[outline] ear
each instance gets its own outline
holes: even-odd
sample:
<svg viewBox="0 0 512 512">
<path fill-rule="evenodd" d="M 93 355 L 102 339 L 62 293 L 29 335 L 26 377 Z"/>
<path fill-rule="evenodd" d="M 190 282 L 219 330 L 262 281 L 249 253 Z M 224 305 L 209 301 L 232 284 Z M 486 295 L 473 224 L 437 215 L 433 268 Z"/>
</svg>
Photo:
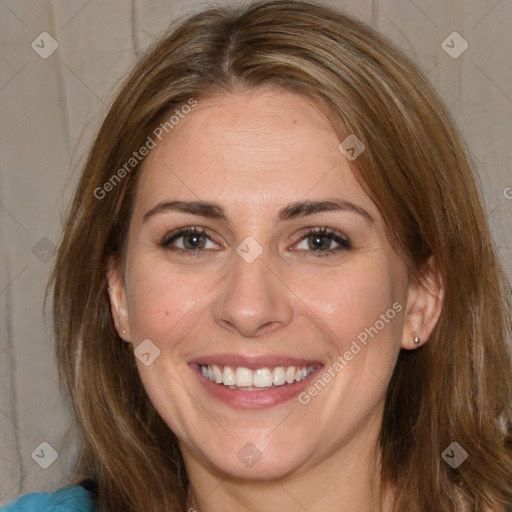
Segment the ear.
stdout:
<svg viewBox="0 0 512 512">
<path fill-rule="evenodd" d="M 409 284 L 407 296 L 407 303 L 404 328 L 402 338 L 401 347 L 405 349 L 413 349 L 419 347 L 428 340 L 438 321 L 442 310 L 444 298 L 444 289 L 441 275 L 433 256 L 431 256 L 425 266 L 419 280 L 415 279 Z M 420 341 L 418 344 L 414 342 L 415 337 L 419 337 Z"/>
<path fill-rule="evenodd" d="M 110 300 L 112 317 L 114 321 L 115 327 L 120 337 L 130 343 L 129 317 L 128 312 L 126 291 L 123 278 L 121 266 L 119 262 L 112 257 L 108 263 L 107 277 L 108 283 L 108 291 Z"/>
</svg>

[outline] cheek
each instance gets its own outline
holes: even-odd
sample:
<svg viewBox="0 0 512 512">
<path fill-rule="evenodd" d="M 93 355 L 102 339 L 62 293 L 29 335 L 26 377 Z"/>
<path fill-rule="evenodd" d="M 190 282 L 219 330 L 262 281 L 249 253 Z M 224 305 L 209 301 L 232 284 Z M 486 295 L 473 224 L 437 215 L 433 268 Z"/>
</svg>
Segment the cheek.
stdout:
<svg viewBox="0 0 512 512">
<path fill-rule="evenodd" d="M 394 345 L 399 343 L 404 310 L 402 296 L 394 290 L 400 289 L 401 276 L 394 272 L 389 260 L 378 264 L 372 259 L 331 271 L 329 276 L 319 279 L 303 278 L 299 286 L 300 290 L 299 294 L 316 323 L 322 325 L 337 352 L 342 353 L 349 350 L 354 340 L 359 340 L 362 346 L 368 341 L 378 336 L 384 342 L 384 338 Z"/>
<path fill-rule="evenodd" d="M 134 258 L 127 285 L 128 293 L 128 302 L 131 332 L 140 339 L 148 338 L 158 340 L 167 339 L 171 330 L 181 322 L 189 323 L 203 300 L 216 281 L 212 275 L 206 272 L 188 271 L 182 268 L 178 268 L 152 258 Z"/>
</svg>

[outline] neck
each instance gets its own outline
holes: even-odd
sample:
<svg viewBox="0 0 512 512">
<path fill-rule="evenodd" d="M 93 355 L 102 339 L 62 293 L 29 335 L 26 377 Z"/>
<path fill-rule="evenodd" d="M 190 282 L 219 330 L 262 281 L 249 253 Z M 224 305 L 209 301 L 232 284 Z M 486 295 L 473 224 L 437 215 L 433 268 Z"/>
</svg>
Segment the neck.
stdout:
<svg viewBox="0 0 512 512">
<path fill-rule="evenodd" d="M 393 510 L 388 497 L 381 505 L 380 492 L 379 459 L 375 443 L 362 443 L 356 451 L 354 447 L 342 449 L 323 459 L 320 463 L 303 468 L 280 478 L 273 478 L 269 470 L 268 479 L 256 481 L 238 479 L 197 464 L 187 464 L 190 484 L 190 502 L 187 509 L 191 512 L 233 512 L 241 510 L 252 512 L 264 510 L 268 512 L 296 511 L 325 512 L 325 510 L 369 512 L 389 512 Z"/>
</svg>

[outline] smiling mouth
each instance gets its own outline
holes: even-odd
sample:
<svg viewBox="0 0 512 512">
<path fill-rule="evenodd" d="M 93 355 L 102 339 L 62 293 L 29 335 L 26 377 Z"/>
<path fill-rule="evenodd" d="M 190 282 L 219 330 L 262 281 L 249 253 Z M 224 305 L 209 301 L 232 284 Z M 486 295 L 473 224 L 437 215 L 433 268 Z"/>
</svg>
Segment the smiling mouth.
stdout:
<svg viewBox="0 0 512 512">
<path fill-rule="evenodd" d="M 213 364 L 200 364 L 199 366 L 203 376 L 212 382 L 226 387 L 233 390 L 246 391 L 264 391 L 292 385 L 305 379 L 315 371 L 320 365 L 317 364 L 309 366 L 279 366 L 272 368 L 267 367 L 252 369 L 241 367 L 221 366 Z"/>
</svg>

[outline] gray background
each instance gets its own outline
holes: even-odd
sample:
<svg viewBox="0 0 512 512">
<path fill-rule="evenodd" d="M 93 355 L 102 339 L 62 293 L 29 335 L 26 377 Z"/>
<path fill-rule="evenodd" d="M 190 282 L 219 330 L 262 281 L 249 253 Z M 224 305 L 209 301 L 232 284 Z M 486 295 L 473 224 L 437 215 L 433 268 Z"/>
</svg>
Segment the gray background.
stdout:
<svg viewBox="0 0 512 512">
<path fill-rule="evenodd" d="M 72 430 L 66 435 L 71 419 L 59 394 L 51 331 L 51 320 L 42 310 L 45 284 L 52 264 L 53 245 L 58 240 L 60 225 L 87 149 L 117 86 L 139 52 L 164 31 L 170 21 L 205 4 L 198 1 L 174 0 L 124 1 L 76 0 L 34 1 L 0 0 L 0 171 L 0 506 L 22 493 L 56 489 L 64 482 L 76 449 Z M 450 109 L 463 134 L 478 171 L 489 219 L 507 271 L 512 276 L 512 188 L 510 129 L 512 114 L 512 79 L 510 26 L 512 19 L 512 0 L 427 0 L 333 0 L 329 2 L 366 21 L 389 36 L 426 71 Z M 448 55 L 441 44 L 455 30 L 470 44 L 467 50 L 456 59 Z M 58 42 L 58 50 L 43 60 L 30 44 L 46 31 Z M 42 442 L 50 443 L 59 456 L 46 470 L 39 465 L 51 462 L 51 451 Z"/>
</svg>

